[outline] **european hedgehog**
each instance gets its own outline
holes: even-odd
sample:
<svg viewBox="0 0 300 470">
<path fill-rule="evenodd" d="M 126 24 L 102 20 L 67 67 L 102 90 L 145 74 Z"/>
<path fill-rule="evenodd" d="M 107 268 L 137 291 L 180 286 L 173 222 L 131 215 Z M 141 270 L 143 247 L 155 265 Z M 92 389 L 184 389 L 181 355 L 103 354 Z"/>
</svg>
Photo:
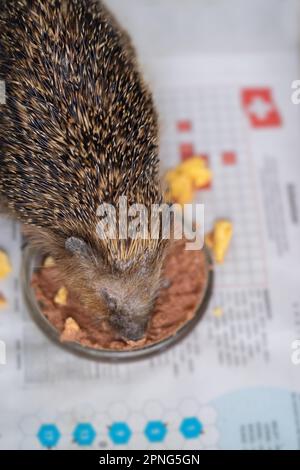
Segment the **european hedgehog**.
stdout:
<svg viewBox="0 0 300 470">
<path fill-rule="evenodd" d="M 119 196 L 127 196 L 128 204 L 139 203 L 148 207 L 162 202 L 158 168 L 158 118 L 150 91 L 142 79 L 130 39 L 107 9 L 101 2 L 89 0 L 0 0 L 0 79 L 6 83 L 6 103 L 0 107 L 0 196 L 2 208 L 11 216 L 24 224 L 32 243 L 44 252 L 52 255 L 59 265 L 68 286 L 80 295 L 81 300 L 91 313 L 92 320 L 106 318 L 123 338 L 137 340 L 143 336 L 160 286 L 161 269 L 166 246 L 162 239 L 100 239 L 97 233 L 97 208 L 101 202 L 117 205 Z"/>
</svg>

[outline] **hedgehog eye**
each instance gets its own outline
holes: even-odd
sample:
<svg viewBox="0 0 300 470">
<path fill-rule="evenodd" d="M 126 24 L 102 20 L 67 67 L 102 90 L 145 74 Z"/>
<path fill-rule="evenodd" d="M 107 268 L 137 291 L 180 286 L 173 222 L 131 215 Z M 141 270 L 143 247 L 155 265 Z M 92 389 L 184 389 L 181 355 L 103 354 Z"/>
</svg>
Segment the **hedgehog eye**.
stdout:
<svg viewBox="0 0 300 470">
<path fill-rule="evenodd" d="M 83 240 L 79 238 L 75 237 L 68 237 L 65 242 L 65 246 L 66 250 L 71 252 L 72 254 L 87 258 L 88 257 L 90 256 L 90 251 L 88 246 L 86 242 Z"/>
<path fill-rule="evenodd" d="M 109 294 L 107 290 L 108 289 L 101 289 L 101 294 L 103 297 L 106 303 L 110 310 L 115 310 L 117 307 L 117 303 L 116 299 Z"/>
</svg>

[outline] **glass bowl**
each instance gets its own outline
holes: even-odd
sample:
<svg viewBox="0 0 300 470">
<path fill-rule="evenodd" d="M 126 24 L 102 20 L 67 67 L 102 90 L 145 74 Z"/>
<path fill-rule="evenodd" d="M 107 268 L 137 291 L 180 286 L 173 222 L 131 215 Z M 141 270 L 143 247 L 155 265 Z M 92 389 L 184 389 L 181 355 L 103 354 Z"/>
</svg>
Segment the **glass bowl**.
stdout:
<svg viewBox="0 0 300 470">
<path fill-rule="evenodd" d="M 96 349 L 73 342 L 62 343 L 60 340 L 60 333 L 48 320 L 44 315 L 41 310 L 36 299 L 34 291 L 31 286 L 31 279 L 33 274 L 42 264 L 43 257 L 27 244 L 23 250 L 23 255 L 21 273 L 22 288 L 26 306 L 33 320 L 38 326 L 48 337 L 62 348 L 70 351 L 78 355 L 84 356 L 96 360 L 104 360 L 112 362 L 116 362 L 141 359 L 157 353 L 163 352 L 171 346 L 177 343 L 191 331 L 203 316 L 205 312 L 211 296 L 213 285 L 213 262 L 210 252 L 207 247 L 203 248 L 205 254 L 206 266 L 206 283 L 203 289 L 194 317 L 181 326 L 174 334 L 154 344 L 131 350 Z"/>
</svg>

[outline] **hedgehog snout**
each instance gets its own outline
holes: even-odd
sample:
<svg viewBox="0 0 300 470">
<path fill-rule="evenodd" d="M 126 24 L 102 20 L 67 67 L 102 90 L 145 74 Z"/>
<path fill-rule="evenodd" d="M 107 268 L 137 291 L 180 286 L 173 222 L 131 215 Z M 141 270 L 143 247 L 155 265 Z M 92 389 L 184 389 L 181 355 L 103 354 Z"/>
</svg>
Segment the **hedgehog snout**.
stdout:
<svg viewBox="0 0 300 470">
<path fill-rule="evenodd" d="M 110 316 L 109 322 L 114 329 L 122 338 L 126 340 L 137 341 L 143 338 L 145 335 L 148 323 L 148 318 L 143 317 L 138 319 L 136 318 L 130 318 L 127 314 L 121 313 L 117 314 L 113 312 Z"/>
<path fill-rule="evenodd" d="M 137 341 L 146 336 L 148 325 L 151 321 L 155 306 L 156 301 L 159 295 L 161 284 L 161 270 L 164 256 L 151 258 L 151 262 L 147 262 L 147 258 L 133 269 L 123 273 L 114 279 L 107 279 L 105 283 L 102 282 L 101 296 L 105 303 L 108 311 L 108 320 L 110 324 L 121 337 L 126 340 Z"/>
<path fill-rule="evenodd" d="M 108 292 L 106 288 L 102 290 L 102 295 L 105 301 L 108 311 L 108 321 L 112 327 L 123 339 L 128 340 L 136 341 L 140 339 L 145 335 L 150 315 L 149 310 L 148 299 L 141 302 L 137 295 L 134 299 L 130 299 L 114 295 Z"/>
</svg>

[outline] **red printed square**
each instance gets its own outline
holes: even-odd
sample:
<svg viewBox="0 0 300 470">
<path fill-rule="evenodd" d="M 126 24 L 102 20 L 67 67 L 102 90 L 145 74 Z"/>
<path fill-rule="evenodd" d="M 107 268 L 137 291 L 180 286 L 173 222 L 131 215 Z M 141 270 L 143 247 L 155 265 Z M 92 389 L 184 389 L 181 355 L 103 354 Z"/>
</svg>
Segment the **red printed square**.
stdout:
<svg viewBox="0 0 300 470">
<path fill-rule="evenodd" d="M 180 132 L 187 132 L 191 131 L 192 127 L 192 125 L 191 121 L 187 120 L 179 120 L 177 123 L 177 130 Z"/>
<path fill-rule="evenodd" d="M 193 156 L 194 156 L 195 152 L 194 149 L 194 145 L 191 143 L 181 143 L 179 149 L 180 153 L 180 157 L 182 161 L 183 161 Z"/>
<path fill-rule="evenodd" d="M 282 125 L 282 120 L 278 109 L 273 98 L 271 88 L 247 88 L 241 90 L 241 99 L 243 108 L 249 120 L 252 127 L 256 128 L 279 127 Z"/>
<path fill-rule="evenodd" d="M 234 165 L 235 165 L 237 161 L 236 153 L 232 151 L 226 151 L 222 153 L 222 161 L 223 165 L 229 165 L 227 166 Z"/>
</svg>

